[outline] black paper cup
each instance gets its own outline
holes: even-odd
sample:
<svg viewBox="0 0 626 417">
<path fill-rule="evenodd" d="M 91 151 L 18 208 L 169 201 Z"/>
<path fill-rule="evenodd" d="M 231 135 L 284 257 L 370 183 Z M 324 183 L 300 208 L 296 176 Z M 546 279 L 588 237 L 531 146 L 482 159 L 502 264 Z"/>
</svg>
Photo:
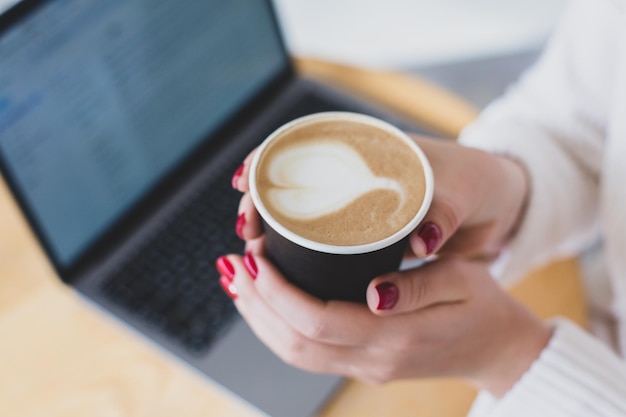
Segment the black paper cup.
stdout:
<svg viewBox="0 0 626 417">
<path fill-rule="evenodd" d="M 267 256 L 288 280 L 303 290 L 323 300 L 339 300 L 365 302 L 368 283 L 375 277 L 388 272 L 398 270 L 407 246 L 408 236 L 424 218 L 430 206 L 434 189 L 434 180 L 431 167 L 424 153 L 410 137 L 394 126 L 373 117 L 355 113 L 343 112 L 325 112 L 302 117 L 285 124 L 270 135 L 259 147 L 252 161 L 250 171 L 250 193 L 255 206 L 263 221 L 265 236 L 265 248 Z M 386 238 L 365 244 L 349 246 L 331 245 L 310 240 L 298 235 L 285 227 L 272 216 L 263 203 L 256 186 L 257 170 L 260 158 L 268 144 L 297 128 L 315 123 L 342 120 L 353 121 L 387 131 L 408 144 L 418 157 L 423 167 L 426 187 L 422 205 L 413 218 L 400 230 Z"/>
</svg>

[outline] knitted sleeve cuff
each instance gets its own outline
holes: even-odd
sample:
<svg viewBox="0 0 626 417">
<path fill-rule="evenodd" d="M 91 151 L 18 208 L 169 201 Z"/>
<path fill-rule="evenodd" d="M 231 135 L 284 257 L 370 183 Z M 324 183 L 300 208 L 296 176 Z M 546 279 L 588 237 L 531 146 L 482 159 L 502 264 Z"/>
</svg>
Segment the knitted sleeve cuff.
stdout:
<svg viewBox="0 0 626 417">
<path fill-rule="evenodd" d="M 626 363 L 604 344 L 574 324 L 564 319 L 554 320 L 555 332 L 549 344 L 528 371 L 504 397 L 499 400 L 482 391 L 477 398 L 469 415 L 471 417 L 505 417 L 549 416 L 553 417 L 594 416 L 626 416 Z"/>
</svg>

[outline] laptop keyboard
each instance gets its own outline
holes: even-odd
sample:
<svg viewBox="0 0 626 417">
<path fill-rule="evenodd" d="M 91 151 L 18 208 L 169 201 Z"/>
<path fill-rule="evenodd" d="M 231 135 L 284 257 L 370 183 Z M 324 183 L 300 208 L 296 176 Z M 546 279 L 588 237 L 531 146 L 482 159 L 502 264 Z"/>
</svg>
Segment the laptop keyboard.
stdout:
<svg viewBox="0 0 626 417">
<path fill-rule="evenodd" d="M 191 201 L 142 248 L 117 271 L 103 283 L 105 297 L 163 333 L 195 355 L 204 353 L 221 332 L 225 331 L 237 314 L 235 307 L 219 286 L 219 275 L 214 266 L 216 258 L 227 253 L 243 253 L 244 244 L 235 233 L 237 209 L 241 194 L 231 188 L 232 175 L 246 154 L 242 153 L 240 158 L 231 162 L 221 178 L 217 178 L 197 193 Z M 314 95 L 293 108 L 279 123 L 279 125 L 299 116 L 321 111 L 334 110 L 336 106 Z"/>
<path fill-rule="evenodd" d="M 224 330 L 235 314 L 233 303 L 220 288 L 214 262 L 217 257 L 230 252 L 241 253 L 245 244 L 235 235 L 236 208 L 241 194 L 230 188 L 230 177 L 236 168 L 216 181 L 207 189 L 201 191 L 193 201 L 146 246 L 104 284 L 104 292 L 110 299 L 143 319 L 193 352 L 201 352 L 207 348 L 220 331 Z"/>
</svg>

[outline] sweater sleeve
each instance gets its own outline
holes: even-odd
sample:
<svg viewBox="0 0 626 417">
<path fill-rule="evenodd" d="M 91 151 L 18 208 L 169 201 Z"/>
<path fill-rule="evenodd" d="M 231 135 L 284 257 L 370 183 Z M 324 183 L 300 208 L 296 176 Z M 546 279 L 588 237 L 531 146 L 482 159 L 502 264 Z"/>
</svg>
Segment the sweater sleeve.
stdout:
<svg viewBox="0 0 626 417">
<path fill-rule="evenodd" d="M 468 417 L 514 417 L 521 416 L 580 417 L 626 416 L 626 363 L 601 342 L 572 323 L 564 319 L 554 320 L 555 332 L 549 344 L 532 366 L 510 391 L 499 401 L 486 392 L 480 393 L 472 408 Z"/>
<path fill-rule="evenodd" d="M 599 176 L 601 169 L 605 131 L 612 93 L 611 82 L 615 72 L 619 38 L 616 34 L 618 23 L 613 3 L 606 0 L 574 0 L 538 62 L 501 98 L 488 107 L 475 122 L 463 131 L 459 139 L 461 144 L 512 156 L 527 167 L 530 183 L 529 204 L 519 231 L 497 264 L 501 270 L 494 273 L 505 282 L 519 277 L 528 270 L 554 259 L 579 252 L 598 236 L 598 223 Z"/>
</svg>

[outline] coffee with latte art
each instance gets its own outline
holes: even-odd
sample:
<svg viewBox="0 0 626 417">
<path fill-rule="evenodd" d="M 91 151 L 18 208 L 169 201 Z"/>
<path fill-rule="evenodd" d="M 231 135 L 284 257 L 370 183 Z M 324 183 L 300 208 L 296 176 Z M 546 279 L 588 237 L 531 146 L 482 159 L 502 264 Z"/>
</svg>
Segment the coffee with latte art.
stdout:
<svg viewBox="0 0 626 417">
<path fill-rule="evenodd" d="M 255 171 L 257 193 L 268 213 L 286 229 L 306 239 L 328 245 L 343 246 L 364 245 L 392 236 L 410 222 L 423 205 L 426 188 L 424 169 L 419 157 L 407 142 L 387 130 L 355 120 L 337 119 L 297 125 L 283 131 L 261 151 Z"/>
</svg>

